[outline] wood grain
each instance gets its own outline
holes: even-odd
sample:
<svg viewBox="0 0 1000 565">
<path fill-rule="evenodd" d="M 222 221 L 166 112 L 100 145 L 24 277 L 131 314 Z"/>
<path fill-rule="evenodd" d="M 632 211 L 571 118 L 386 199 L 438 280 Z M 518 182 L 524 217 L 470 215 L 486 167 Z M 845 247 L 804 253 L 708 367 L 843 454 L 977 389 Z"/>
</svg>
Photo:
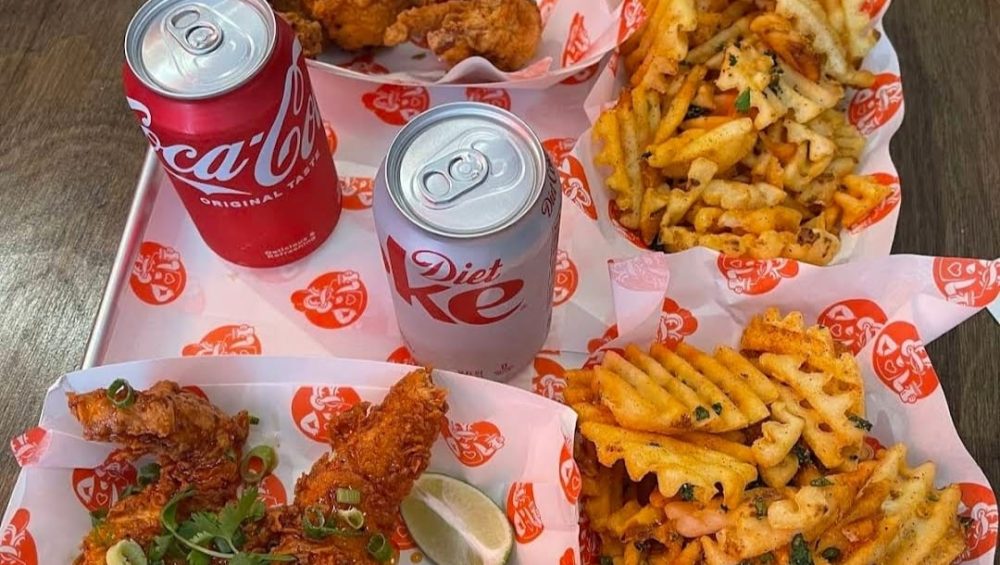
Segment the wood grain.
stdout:
<svg viewBox="0 0 1000 565">
<path fill-rule="evenodd" d="M 120 84 L 121 38 L 138 0 L 83 1 L 79 0 L 0 0 L 0 305 L 0 438 L 10 437 L 37 421 L 44 390 L 57 376 L 79 365 L 122 229 L 145 145 L 124 105 Z M 903 181 L 902 211 L 895 252 L 994 258 L 1000 254 L 1000 138 L 1000 115 L 995 111 L 1000 85 L 1000 50 L 995 49 L 999 4 L 994 0 L 898 0 L 890 11 L 886 26 L 901 56 L 907 107 L 906 121 L 891 147 Z M 1000 485 L 1000 327 L 985 312 L 929 346 L 961 436 L 995 485 Z M 0 499 L 7 500 L 18 470 L 12 456 L 6 450 L 0 458 Z"/>
</svg>

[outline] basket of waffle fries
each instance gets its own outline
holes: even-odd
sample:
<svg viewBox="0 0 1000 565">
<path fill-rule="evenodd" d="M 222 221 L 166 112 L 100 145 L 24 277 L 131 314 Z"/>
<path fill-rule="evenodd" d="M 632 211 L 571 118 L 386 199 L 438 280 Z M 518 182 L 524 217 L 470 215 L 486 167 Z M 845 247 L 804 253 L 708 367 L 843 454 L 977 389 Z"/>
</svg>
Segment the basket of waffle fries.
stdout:
<svg viewBox="0 0 1000 565">
<path fill-rule="evenodd" d="M 641 245 L 670 253 L 702 245 L 728 255 L 758 259 L 789 258 L 819 265 L 890 248 L 898 198 L 898 182 L 888 154 L 888 141 L 901 119 L 902 95 L 894 53 L 874 20 L 873 3 L 860 0 L 644 0 L 649 19 L 624 45 L 590 98 L 592 103 L 604 102 L 587 141 L 594 175 L 606 185 L 610 216 Z M 871 234 L 861 232 L 891 216 Z"/>
<path fill-rule="evenodd" d="M 934 461 L 915 464 L 904 442 L 886 446 L 868 437 L 873 425 L 867 418 L 864 380 L 854 356 L 834 340 L 828 328 L 806 325 L 802 313 L 769 309 L 749 321 L 736 348 L 722 345 L 707 351 L 682 343 L 672 349 L 656 342 L 648 349 L 628 344 L 622 354 L 609 350 L 596 367 L 569 373 L 565 398 L 580 416 L 578 460 L 583 478 L 583 505 L 591 531 L 601 538 L 601 554 L 616 564 L 703 564 L 951 563 L 967 552 L 969 522 L 959 516 L 964 491 L 958 484 L 941 484 Z"/>
<path fill-rule="evenodd" d="M 576 456 L 582 475 L 583 563 L 729 565 L 791 564 L 994 563 L 998 502 L 986 479 L 956 433 L 940 381 L 949 376 L 945 359 L 940 379 L 924 346 L 991 303 L 1000 293 L 995 275 L 1000 260 L 897 256 L 819 267 L 788 260 L 729 259 L 706 248 L 667 255 L 650 253 L 612 263 L 617 324 L 595 345 L 581 369 L 567 371 L 563 398 L 579 415 Z M 648 257 L 659 258 L 672 277 L 664 289 L 638 284 L 652 277 Z M 962 272 L 961 283 L 946 274 Z"/>
</svg>

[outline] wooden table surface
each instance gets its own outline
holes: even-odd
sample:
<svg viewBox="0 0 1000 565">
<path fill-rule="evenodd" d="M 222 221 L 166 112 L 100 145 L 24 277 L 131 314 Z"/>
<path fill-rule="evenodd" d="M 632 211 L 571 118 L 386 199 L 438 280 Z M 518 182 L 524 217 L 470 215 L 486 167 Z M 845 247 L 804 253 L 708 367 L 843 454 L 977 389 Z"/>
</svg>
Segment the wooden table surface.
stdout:
<svg viewBox="0 0 1000 565">
<path fill-rule="evenodd" d="M 9 438 L 37 421 L 44 391 L 57 376 L 79 366 L 126 217 L 146 144 L 126 109 L 120 83 L 123 34 L 139 0 L 0 0 L 0 399 L 0 438 Z M 1000 111 L 1000 56 L 995 29 L 1000 22 L 1000 4 L 995 0 L 897 0 L 887 17 L 887 29 L 901 57 L 907 105 L 906 119 L 891 148 L 901 175 L 904 195 L 895 252 L 991 258 L 1000 256 Z M 1000 484 L 1000 326 L 985 312 L 928 346 L 960 433 L 994 485 Z M 19 469 L 6 449 L 0 459 L 0 500 L 6 501 Z"/>
</svg>

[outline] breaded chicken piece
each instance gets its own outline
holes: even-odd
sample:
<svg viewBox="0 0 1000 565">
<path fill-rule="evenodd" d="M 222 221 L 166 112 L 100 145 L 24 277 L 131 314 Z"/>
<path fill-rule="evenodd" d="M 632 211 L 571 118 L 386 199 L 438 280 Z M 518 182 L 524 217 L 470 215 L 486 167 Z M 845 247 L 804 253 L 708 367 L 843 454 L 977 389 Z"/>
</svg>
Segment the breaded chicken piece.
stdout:
<svg viewBox="0 0 1000 565">
<path fill-rule="evenodd" d="M 282 532 L 273 553 L 293 555 L 304 565 L 341 565 L 374 563 L 366 549 L 368 539 L 375 533 L 390 534 L 395 526 L 399 504 L 410 491 L 414 482 L 427 468 L 432 446 L 440 432 L 447 408 L 445 390 L 435 387 L 427 370 L 418 370 L 409 374 L 392 387 L 382 404 L 374 407 L 362 402 L 330 422 L 331 453 L 324 454 L 296 484 L 294 505 L 270 517 L 273 529 Z M 338 487 L 360 491 L 361 501 L 358 507 L 365 515 L 365 534 L 358 537 L 331 536 L 320 540 L 308 540 L 302 535 L 301 518 L 306 508 L 315 507 L 330 511 L 337 508 L 336 495 Z"/>
<path fill-rule="evenodd" d="M 426 44 L 445 63 L 452 66 L 472 56 L 482 56 L 504 71 L 514 71 L 522 68 L 533 58 L 541 38 L 542 26 L 539 8 L 534 0 L 447 0 L 410 9 L 400 14 L 396 22 L 385 31 L 384 42 L 387 46 L 397 45 L 411 39 Z"/>
<path fill-rule="evenodd" d="M 114 455 L 124 461 L 130 461 L 145 455 L 154 455 L 161 468 L 159 480 L 139 492 L 120 499 L 112 506 L 103 522 L 92 530 L 84 540 L 76 565 L 104 565 L 106 551 L 119 540 L 129 538 L 146 547 L 162 530 L 159 518 L 162 509 L 176 493 L 188 486 L 196 487 L 196 495 L 183 503 L 181 513 L 186 514 L 196 510 L 220 508 L 235 496 L 240 483 L 239 456 L 249 431 L 249 417 L 245 411 L 231 417 L 198 395 L 182 390 L 175 382 L 161 381 L 145 391 L 134 391 L 134 403 L 126 407 L 117 407 L 108 397 L 106 389 L 99 389 L 88 393 L 67 395 L 70 411 L 83 427 L 83 436 L 88 440 L 116 443 L 124 447 Z"/>
<path fill-rule="evenodd" d="M 387 28 L 395 22 L 398 15 L 403 11 L 418 4 L 418 0 L 302 0 L 306 14 L 313 19 L 321 22 L 331 40 L 345 50 L 355 50 L 383 45 L 383 37 Z"/>
<path fill-rule="evenodd" d="M 306 57 L 313 58 L 322 53 L 326 40 L 322 25 L 318 22 L 311 19 L 303 13 L 299 12 L 278 12 L 279 16 L 289 23 L 298 38 L 303 49 L 303 53 Z"/>
</svg>

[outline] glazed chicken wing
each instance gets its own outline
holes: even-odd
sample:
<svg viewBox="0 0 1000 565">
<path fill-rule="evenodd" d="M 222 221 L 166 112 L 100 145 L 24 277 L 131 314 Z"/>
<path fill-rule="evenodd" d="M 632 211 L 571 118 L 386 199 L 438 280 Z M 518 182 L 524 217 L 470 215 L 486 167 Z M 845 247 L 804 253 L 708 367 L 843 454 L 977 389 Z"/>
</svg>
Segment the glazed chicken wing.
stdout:
<svg viewBox="0 0 1000 565">
<path fill-rule="evenodd" d="M 196 487 L 196 495 L 185 502 L 184 510 L 217 509 L 233 498 L 240 483 L 239 455 L 248 434 L 249 419 L 246 411 L 230 417 L 201 397 L 181 389 L 176 383 L 163 381 L 144 391 L 134 391 L 131 404 L 118 407 L 104 388 L 83 394 L 70 394 L 68 400 L 70 411 L 81 424 L 85 439 L 121 444 L 123 448 L 114 456 L 126 462 L 145 455 L 154 455 L 160 467 L 159 479 L 139 492 L 120 499 L 110 508 L 106 517 L 84 540 L 81 554 L 76 561 L 76 565 L 104 565 L 106 550 L 120 540 L 130 538 L 145 547 L 161 532 L 160 512 L 175 493 L 188 486 Z"/>
<path fill-rule="evenodd" d="M 418 370 L 408 375 L 392 387 L 382 404 L 374 407 L 363 402 L 331 421 L 330 434 L 333 452 L 324 454 L 296 484 L 294 506 L 278 518 L 283 532 L 274 553 L 293 555 L 303 564 L 322 565 L 374 564 L 366 549 L 367 541 L 373 533 L 389 534 L 395 526 L 399 504 L 410 491 L 414 482 L 427 468 L 431 447 L 440 432 L 446 410 L 445 391 L 434 386 L 428 371 Z M 346 488 L 360 492 L 359 508 L 365 516 L 365 535 L 357 537 L 330 536 L 319 540 L 309 539 L 302 535 L 301 517 L 307 508 L 320 508 L 328 512 L 337 508 L 337 490 Z"/>
<path fill-rule="evenodd" d="M 447 0 L 409 9 L 401 13 L 395 23 L 385 30 L 384 43 L 389 46 L 400 44 L 411 39 L 427 44 L 439 58 L 450 66 L 472 56 L 480 56 L 490 60 L 498 69 L 512 71 L 523 68 L 534 56 L 541 37 L 542 26 L 539 8 L 534 0 Z"/>
</svg>

